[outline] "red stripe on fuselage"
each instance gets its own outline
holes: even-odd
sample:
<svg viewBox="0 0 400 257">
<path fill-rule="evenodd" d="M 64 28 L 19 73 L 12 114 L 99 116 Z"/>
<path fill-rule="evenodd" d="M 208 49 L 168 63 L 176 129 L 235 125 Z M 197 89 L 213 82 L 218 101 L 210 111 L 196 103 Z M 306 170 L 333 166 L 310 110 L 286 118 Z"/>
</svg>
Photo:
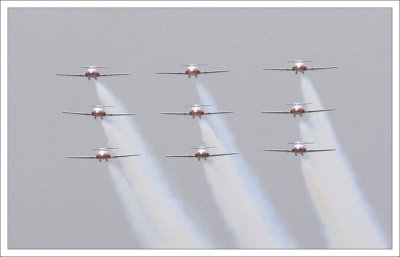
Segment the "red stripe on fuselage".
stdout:
<svg viewBox="0 0 400 257">
<path fill-rule="evenodd" d="M 102 155 L 98 154 L 96 156 L 97 159 L 107 159 L 111 157 L 111 155 L 110 154 L 106 154 Z"/>
<path fill-rule="evenodd" d="M 196 74 L 194 75 L 199 74 L 201 73 L 200 70 L 196 69 L 195 70 L 191 70 L 187 69 L 185 72 L 185 74 Z"/>
<path fill-rule="evenodd" d="M 292 70 L 297 71 L 304 71 L 308 69 L 306 66 L 294 66 L 293 65 Z"/>
<path fill-rule="evenodd" d="M 208 153 L 196 153 L 195 156 L 198 157 L 209 157 L 210 154 Z"/>
<path fill-rule="evenodd" d="M 205 112 L 201 110 L 199 111 L 190 111 L 190 114 L 193 115 L 203 115 L 204 113 Z"/>
<path fill-rule="evenodd" d="M 106 116 L 106 112 L 102 111 L 101 112 L 97 112 L 93 111 L 91 114 L 94 116 Z"/>
<path fill-rule="evenodd" d="M 306 152 L 307 150 L 307 149 L 303 147 L 301 148 L 292 148 L 292 152 Z"/>
<path fill-rule="evenodd" d="M 95 77 L 100 76 L 102 75 L 98 72 L 87 72 L 86 71 L 85 76 L 90 77 L 88 76 Z"/>
<path fill-rule="evenodd" d="M 289 112 L 294 113 L 305 113 L 305 109 L 301 108 L 299 109 L 293 109 Z"/>
</svg>

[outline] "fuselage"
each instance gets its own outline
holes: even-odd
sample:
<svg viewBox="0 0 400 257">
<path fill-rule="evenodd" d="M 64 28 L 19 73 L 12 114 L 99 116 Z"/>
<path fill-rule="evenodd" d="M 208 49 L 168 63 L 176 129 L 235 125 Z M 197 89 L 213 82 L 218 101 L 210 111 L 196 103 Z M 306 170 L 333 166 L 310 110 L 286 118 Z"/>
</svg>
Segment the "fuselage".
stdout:
<svg viewBox="0 0 400 257">
<path fill-rule="evenodd" d="M 304 74 L 304 70 L 305 71 L 308 69 L 307 66 L 305 66 L 303 62 L 296 62 L 294 66 L 293 65 L 292 70 L 296 72 L 296 75 L 299 71 L 300 72 Z"/>
<path fill-rule="evenodd" d="M 100 163 L 102 159 L 106 160 L 107 162 L 108 160 L 111 156 L 112 155 L 107 152 L 109 151 L 101 150 L 96 154 L 96 159 L 100 160 L 99 161 Z"/>
<path fill-rule="evenodd" d="M 95 78 L 93 79 L 97 80 L 97 77 L 101 76 L 101 75 L 97 70 L 96 68 L 90 66 L 88 69 L 88 70 L 85 74 L 85 75 L 88 79 L 89 81 L 91 78 Z"/>
<path fill-rule="evenodd" d="M 201 158 L 202 160 L 202 158 L 206 160 L 210 155 L 207 151 L 206 149 L 202 148 L 200 148 L 195 155 L 198 158 L 199 162 Z"/>
<path fill-rule="evenodd" d="M 105 115 L 106 117 L 106 111 L 105 113 L 104 108 L 100 107 L 95 107 L 91 113 L 92 117 L 93 115 L 96 120 L 97 117 L 101 117 L 102 120 Z"/>
<path fill-rule="evenodd" d="M 306 111 L 302 106 L 303 105 L 298 104 L 294 104 L 291 110 L 290 111 L 293 115 L 295 118 L 297 114 L 298 115 L 302 117 L 303 115 Z"/>
<path fill-rule="evenodd" d="M 304 155 L 305 152 L 307 152 L 307 150 L 304 146 L 303 144 L 298 143 L 297 142 L 291 150 L 294 154 L 295 152 L 296 157 L 298 153 L 299 154 Z"/>
<path fill-rule="evenodd" d="M 189 113 L 191 116 L 192 114 L 192 116 L 194 119 L 196 115 L 197 117 L 201 118 L 202 114 L 203 116 L 205 112 L 204 112 L 200 106 L 196 105 L 194 105 Z"/>
<path fill-rule="evenodd" d="M 185 74 L 187 74 L 189 78 L 193 75 L 196 77 L 199 76 L 197 75 L 201 73 L 201 71 L 195 66 L 192 65 L 190 66 L 186 69 Z"/>
</svg>

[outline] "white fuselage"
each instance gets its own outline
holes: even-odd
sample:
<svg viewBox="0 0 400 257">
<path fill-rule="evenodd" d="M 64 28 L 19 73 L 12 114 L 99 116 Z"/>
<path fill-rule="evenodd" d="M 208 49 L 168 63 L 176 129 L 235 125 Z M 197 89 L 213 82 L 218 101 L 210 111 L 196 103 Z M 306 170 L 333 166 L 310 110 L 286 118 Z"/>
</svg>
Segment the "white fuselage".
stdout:
<svg viewBox="0 0 400 257">
<path fill-rule="evenodd" d="M 189 65 L 187 69 L 191 71 L 193 71 L 199 68 L 195 67 L 197 66 L 191 65 L 190 66 Z"/>
<path fill-rule="evenodd" d="M 295 62 L 295 66 L 299 68 L 304 66 L 304 62 L 300 61 L 296 61 L 298 62 Z"/>
</svg>

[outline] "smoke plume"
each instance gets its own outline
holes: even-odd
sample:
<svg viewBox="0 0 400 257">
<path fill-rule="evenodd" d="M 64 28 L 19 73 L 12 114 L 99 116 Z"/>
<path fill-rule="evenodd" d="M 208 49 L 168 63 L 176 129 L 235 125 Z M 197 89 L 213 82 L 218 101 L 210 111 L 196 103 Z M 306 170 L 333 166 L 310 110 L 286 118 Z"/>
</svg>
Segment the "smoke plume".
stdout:
<svg viewBox="0 0 400 257">
<path fill-rule="evenodd" d="M 310 153 L 301 160 L 305 182 L 323 225 L 325 226 L 325 234 L 328 240 L 329 246 L 333 248 L 385 248 L 385 241 L 374 217 L 371 209 L 365 200 L 355 178 L 354 172 L 347 161 L 336 137 L 336 135 L 326 113 L 310 114 L 308 123 L 300 122 L 300 131 L 304 141 L 313 141 L 318 148 L 336 148 L 336 151 L 323 153 Z M 301 87 L 305 102 L 310 102 L 314 108 L 318 109 L 323 108 L 319 97 L 310 80 L 302 75 L 301 82 Z"/>
<path fill-rule="evenodd" d="M 221 212 L 236 239 L 237 243 L 240 247 L 253 248 L 270 248 L 293 247 L 293 242 L 286 234 L 272 207 L 265 197 L 259 185 L 253 175 L 243 156 L 239 154 L 234 156 L 216 157 L 209 163 L 204 164 L 206 175 L 212 191 L 217 201 Z M 216 146 L 219 152 L 238 152 L 234 138 L 222 116 L 215 115 L 214 117 L 208 116 L 209 123 L 200 119 L 199 123 L 203 140 L 208 146 Z M 217 108 L 216 103 L 205 87 L 201 84 L 197 83 L 197 89 L 202 103 L 210 104 Z"/>
<path fill-rule="evenodd" d="M 209 245 L 205 240 L 199 230 L 184 212 L 178 201 L 173 195 L 165 180 L 161 174 L 162 170 L 148 148 L 146 143 L 141 136 L 136 124 L 132 118 L 123 117 L 106 117 L 102 122 L 104 130 L 110 146 L 121 148 L 120 149 L 121 154 L 140 154 L 140 157 L 123 158 L 119 159 L 122 167 L 121 174 L 123 174 L 131 188 L 135 200 L 141 208 L 149 221 L 153 226 L 142 229 L 151 231 L 154 237 L 146 237 L 146 244 L 154 248 L 203 248 Z M 119 99 L 118 99 L 102 84 L 96 81 L 96 87 L 99 100 L 102 104 L 116 106 L 115 111 L 124 113 L 128 112 Z M 135 220 L 134 226 L 138 234 L 149 233 L 148 231 L 144 231 L 138 227 Z"/>
</svg>

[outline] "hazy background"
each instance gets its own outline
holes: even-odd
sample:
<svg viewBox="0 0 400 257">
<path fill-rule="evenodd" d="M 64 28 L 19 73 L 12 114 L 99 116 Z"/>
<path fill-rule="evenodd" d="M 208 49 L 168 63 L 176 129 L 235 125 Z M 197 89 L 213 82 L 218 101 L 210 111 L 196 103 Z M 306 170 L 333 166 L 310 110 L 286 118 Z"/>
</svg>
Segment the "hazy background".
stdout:
<svg viewBox="0 0 400 257">
<path fill-rule="evenodd" d="M 89 149 L 108 145 L 100 122 L 91 118 L 61 114 L 61 111 L 90 111 L 88 105 L 97 104 L 94 82 L 84 78 L 58 77 L 54 73 L 76 73 L 85 72 L 80 66 L 94 65 L 112 67 L 103 72 L 129 72 L 132 76 L 100 78 L 123 102 L 129 111 L 137 113 L 136 119 L 140 124 L 143 136 L 166 171 L 165 177 L 191 218 L 224 247 L 232 247 L 232 238 L 224 224 L 204 176 L 202 163 L 192 160 L 166 159 L 164 155 L 192 153 L 188 148 L 202 144 L 198 122 L 190 118 L 159 115 L 164 111 L 187 111 L 185 105 L 199 102 L 193 78 L 169 75 L 156 75 L 155 72 L 183 71 L 185 63 L 208 63 L 207 69 L 230 69 L 231 73 L 203 75 L 198 78 L 211 92 L 222 109 L 235 111 L 226 118 L 240 148 L 288 232 L 302 248 L 323 248 L 327 246 L 320 224 L 304 183 L 299 158 L 291 155 L 263 152 L 262 148 L 281 148 L 300 138 L 298 127 L 299 117 L 259 114 L 263 110 L 286 110 L 284 103 L 301 102 L 300 77 L 291 72 L 262 71 L 267 67 L 290 67 L 288 60 L 298 59 L 315 60 L 310 66 L 338 65 L 339 69 L 307 73 L 326 107 L 337 109 L 329 115 L 345 154 L 356 173 L 357 180 L 367 200 L 371 205 L 388 241 L 391 241 L 391 143 L 391 41 L 391 10 L 387 8 L 301 8 L 245 8 L 179 8 L 115 8 L 111 9 L 67 8 L 10 8 L 8 14 L 8 248 L 139 248 L 137 236 L 133 233 L 108 173 L 107 164 L 94 161 L 66 159 L 67 155 L 86 155 L 95 153 Z"/>
</svg>

